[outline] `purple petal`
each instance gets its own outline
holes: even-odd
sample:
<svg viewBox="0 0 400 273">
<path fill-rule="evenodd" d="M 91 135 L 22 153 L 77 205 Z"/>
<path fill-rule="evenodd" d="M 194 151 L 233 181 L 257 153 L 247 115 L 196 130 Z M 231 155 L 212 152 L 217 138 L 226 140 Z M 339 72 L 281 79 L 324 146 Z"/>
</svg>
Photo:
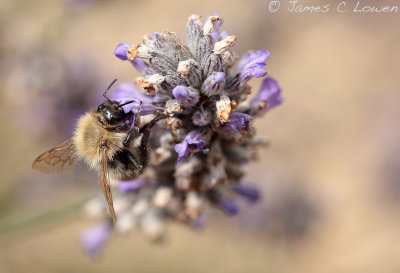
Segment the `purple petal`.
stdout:
<svg viewBox="0 0 400 273">
<path fill-rule="evenodd" d="M 135 59 L 131 61 L 131 62 L 136 69 L 141 73 L 142 73 L 146 70 L 147 66 L 146 62 L 141 58 L 135 58 Z"/>
<path fill-rule="evenodd" d="M 199 132 L 195 131 L 191 131 L 186 137 L 185 139 L 188 144 L 190 145 L 189 148 L 194 151 L 192 152 L 199 151 L 197 150 L 203 151 L 203 147 L 205 143 L 205 142 L 202 135 Z"/>
<path fill-rule="evenodd" d="M 145 95 L 138 90 L 133 84 L 129 83 L 126 83 L 119 85 L 112 95 L 111 99 L 119 103 L 119 104 L 123 104 L 130 101 L 135 101 L 131 103 L 121 107 L 127 113 L 131 111 L 136 114 L 141 100 L 142 103 L 140 115 L 146 115 L 151 114 L 155 112 L 156 108 L 151 102 L 152 98 Z"/>
<path fill-rule="evenodd" d="M 249 58 L 249 62 L 253 63 L 257 63 L 261 64 L 266 62 L 270 55 L 270 52 L 265 50 L 258 50 L 260 51 L 256 51 L 250 54 Z"/>
<path fill-rule="evenodd" d="M 198 90 L 192 87 L 188 87 L 181 85 L 179 85 L 174 88 L 172 93 L 173 93 L 174 98 L 179 101 L 180 106 L 187 107 L 192 107 L 198 103 L 200 96 Z"/>
<path fill-rule="evenodd" d="M 256 65 L 252 67 L 247 68 L 249 69 L 249 74 L 254 77 L 258 78 L 263 77 L 267 75 L 267 73 L 264 68 L 265 67 L 258 65 Z"/>
<path fill-rule="evenodd" d="M 249 202 L 253 203 L 257 202 L 260 198 L 260 194 L 258 189 L 257 188 L 250 185 L 245 185 L 241 184 L 235 187 L 234 186 L 234 191 L 238 194 L 244 198 Z"/>
<path fill-rule="evenodd" d="M 114 51 L 114 55 L 120 59 L 123 60 L 127 60 L 128 52 L 127 50 L 130 48 L 131 48 L 132 45 L 128 43 L 121 43 L 119 44 L 118 44 Z"/>
<path fill-rule="evenodd" d="M 225 73 L 221 72 L 217 72 L 214 76 L 214 80 L 217 84 L 218 83 L 224 80 L 225 77 Z"/>
<path fill-rule="evenodd" d="M 122 83 L 124 84 L 120 84 L 112 94 L 112 99 L 114 100 L 126 102 L 132 100 L 140 100 L 143 102 L 152 102 L 152 98 L 146 95 L 139 91 L 134 84 L 130 83 Z"/>
<path fill-rule="evenodd" d="M 281 89 L 275 79 L 268 77 L 264 79 L 260 89 L 255 97 L 251 100 L 250 104 L 252 104 L 256 103 L 260 101 L 265 101 L 267 104 L 267 108 L 266 106 L 265 112 L 283 103 L 283 99 L 281 96 Z"/>
<path fill-rule="evenodd" d="M 240 72 L 239 79 L 241 82 L 245 82 L 249 81 L 252 77 L 264 77 L 267 73 L 264 68 L 266 64 L 265 62 L 269 57 L 270 53 L 267 51 L 263 50 L 259 50 L 251 53 L 249 55 L 245 55 L 239 63 L 238 68 Z"/>
<path fill-rule="evenodd" d="M 192 131 L 186 136 L 185 140 L 190 144 L 195 144 L 200 142 L 204 142 L 203 139 L 202 135 L 198 132 L 196 131 Z"/>
<path fill-rule="evenodd" d="M 150 103 L 147 103 L 143 102 L 141 106 L 140 115 L 142 116 L 152 114 L 156 111 L 157 107 L 154 105 Z M 139 101 L 135 101 L 131 103 L 124 106 L 122 106 L 123 110 L 127 113 L 130 112 L 137 113 L 140 103 Z"/>
<path fill-rule="evenodd" d="M 144 178 L 139 178 L 134 180 L 128 181 L 120 181 L 117 186 L 118 190 L 123 193 L 126 193 L 131 192 L 140 188 L 144 186 L 147 182 Z"/>
<path fill-rule="evenodd" d="M 237 69 L 240 73 L 242 71 L 245 66 L 246 65 L 248 64 L 251 52 L 251 51 L 247 52 L 246 52 L 239 61 L 237 65 Z"/>
<path fill-rule="evenodd" d="M 81 244 L 85 252 L 92 256 L 96 256 L 97 255 L 102 251 L 110 236 L 111 230 L 112 229 L 110 224 L 108 223 L 102 223 L 97 225 L 90 228 L 83 232 L 80 239 Z"/>
<path fill-rule="evenodd" d="M 223 211 L 229 215 L 234 216 L 232 215 L 237 215 L 239 212 L 239 208 L 238 204 L 234 201 L 230 199 L 222 199 L 219 203 L 220 206 Z"/>
<path fill-rule="evenodd" d="M 219 30 L 222 24 L 222 21 L 218 21 L 216 25 L 215 30 L 211 33 L 211 37 L 212 37 L 214 42 L 217 42 L 218 40 L 219 34 Z M 213 13 L 212 16 L 216 16 L 221 17 L 218 13 Z M 206 22 L 208 19 L 207 17 Z"/>
<path fill-rule="evenodd" d="M 160 38 L 161 38 L 162 34 L 161 32 L 153 32 L 152 35 L 152 39 L 156 41 Z"/>
<path fill-rule="evenodd" d="M 238 112 L 235 112 L 229 117 L 230 121 L 224 125 L 226 126 L 226 127 L 234 131 L 238 131 L 239 133 L 244 134 L 246 131 L 249 125 L 249 123 L 252 119 L 252 116 L 250 115 Z"/>
<path fill-rule="evenodd" d="M 205 143 L 205 142 L 202 135 L 199 132 L 195 131 L 191 131 L 185 138 L 183 142 L 175 145 L 175 150 L 178 154 L 178 159 L 177 163 L 182 162 L 180 161 L 189 155 L 189 153 L 194 153 L 200 151 L 204 152 L 202 153 L 206 153 L 209 151 L 203 150 Z"/>
<path fill-rule="evenodd" d="M 179 85 L 175 87 L 172 92 L 174 96 L 175 99 L 179 100 L 184 99 L 188 99 L 189 97 L 189 92 L 187 87 L 182 85 Z"/>
<path fill-rule="evenodd" d="M 189 155 L 189 147 L 186 141 L 184 140 L 182 143 L 178 144 L 175 145 L 175 150 L 178 154 L 178 159 L 177 163 L 181 162 L 183 159 Z"/>
</svg>

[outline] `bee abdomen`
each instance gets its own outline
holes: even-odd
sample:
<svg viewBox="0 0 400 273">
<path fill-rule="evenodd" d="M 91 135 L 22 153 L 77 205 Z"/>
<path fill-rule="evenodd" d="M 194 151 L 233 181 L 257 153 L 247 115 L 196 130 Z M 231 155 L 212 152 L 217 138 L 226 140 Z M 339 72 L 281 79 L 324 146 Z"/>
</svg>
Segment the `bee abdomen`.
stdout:
<svg viewBox="0 0 400 273">
<path fill-rule="evenodd" d="M 146 164 L 147 164 L 147 160 L 143 160 L 143 158 L 138 158 L 128 150 L 121 150 L 115 154 L 114 158 L 108 162 L 109 170 L 110 174 L 112 175 L 114 179 L 119 180 L 125 181 L 134 179 L 138 177 L 138 176 L 142 174 Z"/>
</svg>

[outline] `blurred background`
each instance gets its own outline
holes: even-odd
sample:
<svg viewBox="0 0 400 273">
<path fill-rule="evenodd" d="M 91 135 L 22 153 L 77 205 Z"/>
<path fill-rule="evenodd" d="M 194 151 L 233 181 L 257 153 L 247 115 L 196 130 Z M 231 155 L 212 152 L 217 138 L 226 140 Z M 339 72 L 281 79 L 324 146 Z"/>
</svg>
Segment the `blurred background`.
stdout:
<svg viewBox="0 0 400 273">
<path fill-rule="evenodd" d="M 269 1 L 259 0 L 146 1 L 110 0 L 1 0 L 0 5 L 0 152 L 0 272 L 308 272 L 400 272 L 400 50 L 400 34 L 399 13 L 376 14 L 336 13 L 337 1 L 299 1 L 304 5 L 332 4 L 331 11 L 324 13 L 288 13 L 289 0 L 281 0 L 281 10 L 275 13 L 268 12 Z M 230 218 L 217 211 L 212 213 L 204 230 L 195 231 L 178 224 L 169 224 L 165 243 L 152 245 L 139 233 L 132 232 L 125 236 L 115 236 L 99 259 L 94 260 L 84 255 L 79 246 L 78 238 L 82 230 L 92 224 L 81 211 L 86 199 L 99 194 L 95 174 L 79 167 L 72 175 L 44 175 L 31 170 L 31 163 L 38 154 L 70 137 L 77 117 L 100 103 L 102 92 L 112 79 L 131 82 L 138 74 L 129 63 L 118 60 L 112 53 L 118 42 L 139 43 L 145 34 L 166 29 L 177 32 L 184 37 L 187 17 L 194 13 L 205 17 L 216 12 L 224 18 L 223 29 L 237 36 L 236 52 L 241 55 L 249 49 L 267 49 L 272 53 L 266 71 L 282 85 L 285 103 L 256 122 L 258 133 L 269 137 L 273 145 L 261 151 L 259 161 L 248 166 L 246 180 L 262 189 L 263 201 L 253 206 L 244 206 L 239 216 Z M 362 5 L 400 5 L 397 0 L 362 1 Z M 258 89 L 261 81 L 252 79 L 253 91 Z M 349 9 L 356 2 L 347 0 Z"/>
</svg>

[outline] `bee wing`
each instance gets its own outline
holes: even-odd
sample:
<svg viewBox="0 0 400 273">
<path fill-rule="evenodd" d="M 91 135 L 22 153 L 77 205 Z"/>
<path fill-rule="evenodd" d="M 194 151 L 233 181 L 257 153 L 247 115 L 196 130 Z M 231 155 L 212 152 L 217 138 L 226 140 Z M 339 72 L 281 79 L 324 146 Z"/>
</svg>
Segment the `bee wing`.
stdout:
<svg viewBox="0 0 400 273">
<path fill-rule="evenodd" d="M 112 194 L 109 182 L 109 177 L 108 168 L 107 161 L 108 163 L 107 152 L 107 148 L 103 145 L 102 150 L 103 148 L 102 157 L 102 176 L 100 180 L 99 179 L 99 184 L 103 191 L 106 200 L 108 204 L 109 212 L 115 224 L 116 221 L 116 217 L 113 205 L 113 201 Z"/>
<path fill-rule="evenodd" d="M 67 173 L 71 171 L 77 163 L 77 159 L 74 155 L 75 151 L 75 146 L 71 138 L 63 143 L 47 151 L 36 158 L 33 163 L 32 166 L 33 169 L 40 171 L 44 173 Z"/>
</svg>

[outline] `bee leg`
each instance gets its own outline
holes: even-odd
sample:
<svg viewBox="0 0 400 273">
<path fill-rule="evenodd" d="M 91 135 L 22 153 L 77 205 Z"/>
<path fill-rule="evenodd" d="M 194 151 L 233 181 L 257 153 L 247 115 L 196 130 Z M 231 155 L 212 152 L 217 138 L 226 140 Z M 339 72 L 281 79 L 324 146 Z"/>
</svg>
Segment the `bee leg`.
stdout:
<svg viewBox="0 0 400 273">
<path fill-rule="evenodd" d="M 137 112 L 134 116 L 133 124 L 133 128 L 131 128 L 125 140 L 124 141 L 124 145 L 126 145 L 130 144 L 131 141 L 136 138 L 139 134 L 140 128 L 139 130 L 140 120 L 140 114 L 142 103 L 142 101 L 140 101 L 139 106 Z"/>
<path fill-rule="evenodd" d="M 139 129 L 138 127 L 134 127 L 132 128 L 131 128 L 129 132 L 128 133 L 128 134 L 123 143 L 125 146 L 130 144 L 132 140 L 136 138 L 139 134 Z"/>
<path fill-rule="evenodd" d="M 140 113 L 142 105 L 142 100 L 141 102 L 140 100 L 139 105 L 137 112 L 134 116 L 134 120 L 133 124 L 134 122 L 133 126 L 135 127 L 139 127 L 140 123 Z"/>
<path fill-rule="evenodd" d="M 154 125 L 157 120 L 158 122 L 158 116 L 152 120 L 146 125 L 144 127 L 144 131 L 140 130 L 144 133 L 143 134 L 141 141 L 140 147 L 145 148 L 147 152 L 147 146 L 149 139 L 151 129 Z"/>
<path fill-rule="evenodd" d="M 152 120 L 146 125 L 141 129 L 142 135 L 140 146 L 138 148 L 140 156 L 139 157 L 140 164 L 143 166 L 146 166 L 148 161 L 148 143 L 149 141 L 151 128 L 154 126 L 155 122 L 159 120 L 159 116 L 158 116 Z"/>
<path fill-rule="evenodd" d="M 134 164 L 135 168 L 139 170 L 143 169 L 143 165 L 138 163 L 136 159 L 134 158 L 132 154 L 128 153 L 128 157 L 130 161 Z"/>
</svg>

